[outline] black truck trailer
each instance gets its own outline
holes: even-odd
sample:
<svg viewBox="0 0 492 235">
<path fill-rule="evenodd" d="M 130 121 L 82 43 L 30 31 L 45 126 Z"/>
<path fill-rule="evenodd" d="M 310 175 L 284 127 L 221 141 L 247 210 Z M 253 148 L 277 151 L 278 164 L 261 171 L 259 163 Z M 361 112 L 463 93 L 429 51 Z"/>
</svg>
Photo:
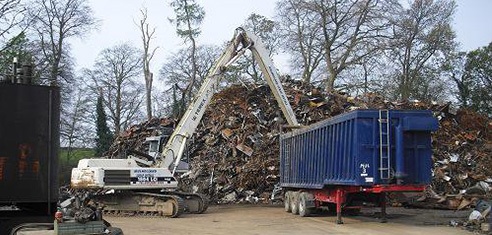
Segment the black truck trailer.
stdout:
<svg viewBox="0 0 492 235">
<path fill-rule="evenodd" d="M 60 107 L 60 92 L 58 87 L 6 82 L 0 82 L 0 234 L 8 234 L 11 229 L 19 224 L 33 222 L 53 222 L 53 216 L 56 211 L 56 204 L 58 200 L 58 170 Z"/>
</svg>

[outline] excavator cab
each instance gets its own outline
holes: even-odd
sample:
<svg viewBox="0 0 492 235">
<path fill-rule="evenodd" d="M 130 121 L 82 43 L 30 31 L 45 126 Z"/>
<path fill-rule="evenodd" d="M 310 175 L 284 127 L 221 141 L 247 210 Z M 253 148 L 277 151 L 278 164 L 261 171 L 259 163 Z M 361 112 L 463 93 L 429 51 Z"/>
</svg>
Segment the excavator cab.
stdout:
<svg viewBox="0 0 492 235">
<path fill-rule="evenodd" d="M 156 163 L 161 156 L 162 145 L 166 142 L 169 137 L 169 135 L 164 136 L 160 135 L 156 136 L 147 137 L 144 142 L 143 145 L 147 152 L 142 152 L 135 150 L 128 150 L 129 155 L 128 157 L 133 160 L 139 165 L 145 167 L 150 167 Z"/>
<path fill-rule="evenodd" d="M 155 162 L 155 160 L 160 157 L 160 153 L 162 149 L 162 144 L 166 142 L 169 137 L 170 136 L 164 136 L 160 135 L 162 136 L 155 136 L 147 137 L 144 144 L 148 145 L 148 149 L 147 154 L 153 158 Z"/>
<path fill-rule="evenodd" d="M 173 131 L 173 128 L 164 127 L 159 130 L 160 134 L 159 136 L 151 136 L 146 138 L 145 143 L 148 149 L 147 151 L 147 155 L 152 158 L 154 162 L 160 158 L 161 158 L 162 153 L 164 146 L 168 141 L 169 138 Z M 176 170 L 176 173 L 185 173 L 189 171 L 189 161 L 188 163 L 189 156 L 189 152 L 185 150 Z M 189 148 L 185 148 L 186 150 Z"/>
</svg>

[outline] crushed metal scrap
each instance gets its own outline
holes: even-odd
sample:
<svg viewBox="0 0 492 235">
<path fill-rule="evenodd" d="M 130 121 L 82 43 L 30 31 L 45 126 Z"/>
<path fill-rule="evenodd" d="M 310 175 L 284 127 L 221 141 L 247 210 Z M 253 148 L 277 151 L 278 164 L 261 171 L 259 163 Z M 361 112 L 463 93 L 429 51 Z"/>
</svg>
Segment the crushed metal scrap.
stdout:
<svg viewBox="0 0 492 235">
<path fill-rule="evenodd" d="M 134 151 L 137 151 L 141 153 L 147 153 L 148 150 L 144 144 L 147 137 L 154 136 L 159 136 L 165 131 L 174 127 L 177 122 L 171 118 L 167 118 L 154 118 L 148 121 L 132 126 L 120 134 L 113 142 L 109 149 L 104 155 L 109 158 L 125 158 L 129 155 Z"/>
<path fill-rule="evenodd" d="M 207 194 L 213 202 L 220 203 L 253 202 L 268 202 L 279 176 L 279 150 L 278 139 L 285 122 L 273 96 L 266 85 L 245 84 L 232 86 L 215 94 L 189 146 L 190 165 L 192 171 L 181 178 L 183 190 Z M 296 81 L 285 81 L 283 85 L 299 122 L 305 126 L 333 116 L 359 108 L 388 109 L 431 109 L 440 121 L 440 128 L 433 137 L 434 155 L 433 181 L 425 194 L 403 199 L 406 204 L 422 207 L 457 209 L 467 207 L 479 199 L 488 198 L 490 193 L 489 185 L 492 181 L 492 123 L 489 118 L 467 110 L 454 110 L 450 104 L 425 103 L 417 100 L 398 101 L 392 102 L 372 93 L 365 94 L 356 98 L 336 93 L 325 93 L 323 89 Z M 146 137 L 157 134 L 161 127 L 171 127 L 178 122 L 169 118 L 160 118 L 151 120 L 131 127 L 115 140 L 108 153 L 112 157 L 125 157 L 129 150 L 146 151 L 142 145 Z"/>
</svg>

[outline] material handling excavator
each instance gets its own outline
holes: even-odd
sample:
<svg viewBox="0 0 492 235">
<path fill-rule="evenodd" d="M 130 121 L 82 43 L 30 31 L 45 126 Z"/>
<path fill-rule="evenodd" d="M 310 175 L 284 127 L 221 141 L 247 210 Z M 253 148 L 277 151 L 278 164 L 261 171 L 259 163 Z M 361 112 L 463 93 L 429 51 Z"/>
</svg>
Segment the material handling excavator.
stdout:
<svg viewBox="0 0 492 235">
<path fill-rule="evenodd" d="M 75 189 L 95 189 L 105 193 L 99 193 L 92 199 L 105 205 L 104 211 L 120 213 L 121 212 L 153 214 L 171 217 L 177 217 L 184 212 L 193 213 L 202 213 L 208 208 L 208 201 L 206 197 L 200 194 L 181 192 L 177 190 L 178 186 L 177 176 L 188 171 L 188 164 L 182 160 L 186 144 L 195 131 L 213 95 L 217 90 L 222 76 L 228 67 L 247 51 L 251 51 L 278 103 L 289 125 L 294 127 L 299 125 L 282 86 L 279 75 L 264 45 L 256 35 L 241 28 L 237 28 L 233 38 L 210 71 L 197 94 L 187 109 L 177 126 L 169 137 L 165 146 L 159 154 L 152 158 L 143 159 L 131 156 L 126 159 L 80 159 L 77 168 L 72 169 L 71 182 L 71 187 Z M 150 140 L 152 149 L 152 143 L 159 145 L 159 141 Z"/>
</svg>

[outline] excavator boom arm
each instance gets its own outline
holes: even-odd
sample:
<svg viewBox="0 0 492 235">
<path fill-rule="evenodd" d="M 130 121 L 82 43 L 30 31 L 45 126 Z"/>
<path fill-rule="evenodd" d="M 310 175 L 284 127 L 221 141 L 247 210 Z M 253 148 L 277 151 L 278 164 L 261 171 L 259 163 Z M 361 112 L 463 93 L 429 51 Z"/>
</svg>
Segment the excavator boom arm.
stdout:
<svg viewBox="0 0 492 235">
<path fill-rule="evenodd" d="M 171 170 L 174 176 L 182 157 L 185 147 L 187 141 L 195 131 L 213 95 L 217 89 L 223 74 L 228 66 L 241 56 L 247 49 L 251 50 L 256 61 L 260 67 L 267 81 L 289 124 L 295 126 L 299 125 L 281 84 L 280 78 L 274 65 L 268 54 L 266 49 L 257 36 L 238 27 L 235 32 L 234 36 L 225 50 L 210 71 L 197 94 L 191 103 L 172 134 L 162 152 L 162 160 L 159 164 L 159 167 L 166 167 Z"/>
<path fill-rule="evenodd" d="M 251 41 L 252 45 L 249 48 L 253 54 L 255 60 L 260 67 L 264 76 L 280 107 L 289 125 L 294 126 L 299 126 L 295 114 L 292 109 L 289 102 L 285 92 L 281 84 L 281 80 L 276 68 L 265 47 L 259 37 L 247 31 L 243 31 L 247 39 Z"/>
</svg>

